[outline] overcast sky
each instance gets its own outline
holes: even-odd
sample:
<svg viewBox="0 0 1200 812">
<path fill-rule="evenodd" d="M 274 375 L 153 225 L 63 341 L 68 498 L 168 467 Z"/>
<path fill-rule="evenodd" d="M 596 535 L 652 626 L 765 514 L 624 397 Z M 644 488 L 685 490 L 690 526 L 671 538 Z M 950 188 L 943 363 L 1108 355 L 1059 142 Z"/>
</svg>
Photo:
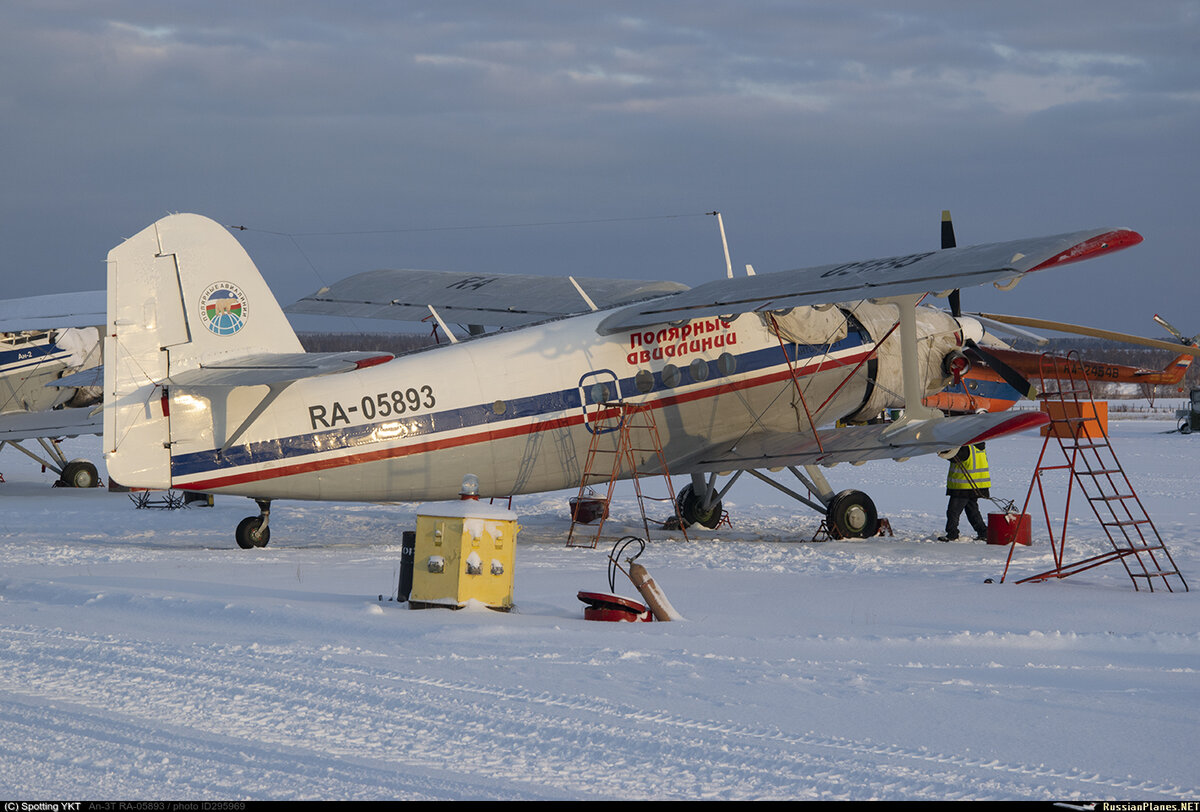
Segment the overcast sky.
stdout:
<svg viewBox="0 0 1200 812">
<path fill-rule="evenodd" d="M 1024 280 L 1013 292 L 965 291 L 965 307 L 1062 319 L 1165 337 L 1150 318 L 1158 312 L 1184 330 L 1200 332 L 1197 232 L 1200 162 L 1200 3 L 1196 2 L 777 2 L 335 2 L 6 0 L 0 7 L 0 146 L 4 154 L 3 239 L 7 296 L 103 288 L 106 252 L 167 212 L 190 211 L 251 230 L 235 232 L 284 304 L 351 273 L 383 267 L 661 278 L 695 284 L 725 275 L 714 209 L 722 211 L 735 269 L 751 262 L 759 273 L 936 248 L 941 209 L 951 208 L 960 246 L 1102 226 L 1133 226 L 1147 242 L 1117 255 Z"/>
</svg>

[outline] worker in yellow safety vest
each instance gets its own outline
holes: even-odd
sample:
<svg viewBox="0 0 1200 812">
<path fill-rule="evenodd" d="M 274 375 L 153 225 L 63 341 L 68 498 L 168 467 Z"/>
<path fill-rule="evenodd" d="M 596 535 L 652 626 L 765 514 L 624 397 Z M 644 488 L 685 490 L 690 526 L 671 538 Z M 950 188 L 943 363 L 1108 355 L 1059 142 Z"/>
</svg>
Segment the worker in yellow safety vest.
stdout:
<svg viewBox="0 0 1200 812">
<path fill-rule="evenodd" d="M 991 483 L 985 444 L 981 443 L 960 448 L 957 453 L 947 452 L 940 455 L 950 460 L 946 491 L 949 498 L 945 534 L 937 538 L 941 541 L 951 541 L 959 538 L 959 519 L 964 510 L 970 523 L 980 540 L 987 540 L 987 526 L 982 517 L 978 505 L 978 498 L 989 498 Z"/>
</svg>

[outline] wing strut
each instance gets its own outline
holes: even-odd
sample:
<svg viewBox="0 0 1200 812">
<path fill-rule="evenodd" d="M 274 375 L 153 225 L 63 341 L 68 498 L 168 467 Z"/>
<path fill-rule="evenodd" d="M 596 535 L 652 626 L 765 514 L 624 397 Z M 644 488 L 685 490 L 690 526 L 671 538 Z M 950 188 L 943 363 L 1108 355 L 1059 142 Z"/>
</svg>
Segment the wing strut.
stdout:
<svg viewBox="0 0 1200 812">
<path fill-rule="evenodd" d="M 432 305 L 427 305 L 428 309 L 430 313 L 446 334 L 451 343 L 457 343 L 457 339 L 447 326 L 441 317 Z"/>
<path fill-rule="evenodd" d="M 905 408 L 904 416 L 893 425 L 886 433 L 890 434 L 901 429 L 911 422 L 944 417 L 939 410 L 923 405 L 924 387 L 921 380 L 919 365 L 916 320 L 916 306 L 926 295 L 909 294 L 901 296 L 885 298 L 879 301 L 896 305 L 899 314 L 901 354 Z"/>
</svg>

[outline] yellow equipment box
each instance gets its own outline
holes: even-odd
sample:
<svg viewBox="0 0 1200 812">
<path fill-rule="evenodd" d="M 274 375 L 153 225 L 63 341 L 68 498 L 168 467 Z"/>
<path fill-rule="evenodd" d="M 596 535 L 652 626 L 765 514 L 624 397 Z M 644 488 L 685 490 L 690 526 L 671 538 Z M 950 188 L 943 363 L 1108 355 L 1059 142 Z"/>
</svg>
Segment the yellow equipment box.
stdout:
<svg viewBox="0 0 1200 812">
<path fill-rule="evenodd" d="M 461 608 L 473 600 L 495 610 L 508 611 L 513 607 L 513 576 L 516 538 L 519 528 L 514 511 L 470 499 L 424 505 L 418 512 L 413 567 L 412 590 L 409 597 L 409 608 L 426 608 L 438 606 Z"/>
</svg>

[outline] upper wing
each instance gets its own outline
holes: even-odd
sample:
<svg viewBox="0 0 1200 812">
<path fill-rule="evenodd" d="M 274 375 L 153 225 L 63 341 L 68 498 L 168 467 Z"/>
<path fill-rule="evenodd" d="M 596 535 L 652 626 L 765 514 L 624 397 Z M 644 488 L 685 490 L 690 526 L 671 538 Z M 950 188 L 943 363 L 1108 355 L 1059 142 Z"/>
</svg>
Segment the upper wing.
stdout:
<svg viewBox="0 0 1200 812">
<path fill-rule="evenodd" d="M 0 300 L 0 332 L 16 332 L 26 330 L 39 330 L 70 327 L 106 325 L 106 294 L 104 290 L 71 293 L 42 295 L 15 299 Z"/>
<path fill-rule="evenodd" d="M 875 459 L 903 459 L 985 441 L 995 437 L 1046 425 L 1050 419 L 1042 412 L 1027 411 L 974 414 L 933 419 L 902 424 L 880 424 L 818 430 L 819 443 L 811 434 L 761 432 L 747 435 L 734 443 L 713 446 L 687 460 L 671 463 L 672 472 L 722 472 L 741 469 L 771 468 L 792 465 L 831 465 L 840 462 L 858 462 Z"/>
<path fill-rule="evenodd" d="M 73 436 L 91 434 L 102 435 L 103 423 L 102 414 L 99 409 L 85 408 L 63 408 L 33 412 L 11 412 L 0 414 L 0 442 L 10 442 L 35 438 Z"/>
<path fill-rule="evenodd" d="M 429 306 L 433 306 L 444 319 L 460 323 L 510 327 L 591 310 L 587 298 L 599 309 L 686 290 L 687 286 L 676 282 L 586 278 L 576 279 L 578 291 L 570 278 L 515 274 L 475 274 L 447 271 L 419 270 L 375 270 L 354 275 L 303 298 L 284 309 L 290 313 L 421 321 L 430 315 Z"/>
<path fill-rule="evenodd" d="M 1002 285 L 1031 272 L 1097 256 L 1140 243 L 1143 237 L 1128 229 L 1098 229 L 1037 238 L 961 248 L 953 248 L 896 257 L 777 272 L 710 282 L 666 298 L 626 307 L 606 318 L 598 329 L 603 335 L 680 320 L 725 316 L 750 311 L 779 310 L 793 307 L 947 290 L 993 282 Z"/>
</svg>

